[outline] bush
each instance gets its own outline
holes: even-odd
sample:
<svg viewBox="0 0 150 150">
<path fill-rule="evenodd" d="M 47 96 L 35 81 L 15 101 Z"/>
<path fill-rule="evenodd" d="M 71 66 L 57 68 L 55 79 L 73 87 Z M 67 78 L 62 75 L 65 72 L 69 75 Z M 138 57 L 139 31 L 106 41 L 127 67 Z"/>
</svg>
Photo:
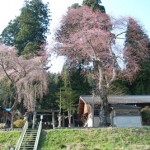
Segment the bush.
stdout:
<svg viewBox="0 0 150 150">
<path fill-rule="evenodd" d="M 141 112 L 143 124 L 144 125 L 150 125 L 150 107 L 148 106 L 144 107 L 141 111 Z"/>
<path fill-rule="evenodd" d="M 19 119 L 13 122 L 13 123 L 15 127 L 22 128 L 24 126 L 25 122 L 25 120 L 21 119 Z"/>
</svg>

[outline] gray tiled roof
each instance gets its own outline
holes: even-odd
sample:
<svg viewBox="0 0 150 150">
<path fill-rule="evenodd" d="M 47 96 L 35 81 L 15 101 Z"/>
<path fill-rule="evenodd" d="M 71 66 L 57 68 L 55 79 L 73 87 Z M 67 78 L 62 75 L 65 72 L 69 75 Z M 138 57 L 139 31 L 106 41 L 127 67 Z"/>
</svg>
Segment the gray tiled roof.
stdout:
<svg viewBox="0 0 150 150">
<path fill-rule="evenodd" d="M 136 104 L 141 103 L 150 103 L 150 95 L 131 95 L 115 96 L 110 96 L 112 95 L 108 96 L 108 102 L 111 104 L 133 104 L 138 103 Z M 88 104 L 92 104 L 94 100 L 94 105 L 95 104 L 100 104 L 101 102 L 101 101 L 100 97 L 96 96 L 95 96 L 93 100 L 93 96 L 91 95 L 83 95 L 79 97 L 81 98 L 80 99 L 84 102 Z"/>
<path fill-rule="evenodd" d="M 113 109 L 140 109 L 142 107 L 137 107 L 136 105 L 132 105 L 120 104 L 112 104 L 111 107 Z"/>
</svg>

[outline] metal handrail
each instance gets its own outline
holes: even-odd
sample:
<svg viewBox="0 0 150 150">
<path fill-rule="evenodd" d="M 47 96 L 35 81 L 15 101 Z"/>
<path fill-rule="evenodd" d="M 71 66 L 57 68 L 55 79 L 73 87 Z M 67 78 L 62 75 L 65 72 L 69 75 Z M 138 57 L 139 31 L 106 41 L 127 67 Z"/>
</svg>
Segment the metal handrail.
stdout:
<svg viewBox="0 0 150 150">
<path fill-rule="evenodd" d="M 42 121 L 40 121 L 38 129 L 36 138 L 34 146 L 34 149 L 32 150 L 37 150 L 38 145 L 41 132 L 42 128 Z"/>
<path fill-rule="evenodd" d="M 24 137 L 27 129 L 28 129 L 28 121 L 26 121 L 24 126 L 20 137 L 17 143 L 15 150 L 19 150 L 20 148 Z"/>
</svg>

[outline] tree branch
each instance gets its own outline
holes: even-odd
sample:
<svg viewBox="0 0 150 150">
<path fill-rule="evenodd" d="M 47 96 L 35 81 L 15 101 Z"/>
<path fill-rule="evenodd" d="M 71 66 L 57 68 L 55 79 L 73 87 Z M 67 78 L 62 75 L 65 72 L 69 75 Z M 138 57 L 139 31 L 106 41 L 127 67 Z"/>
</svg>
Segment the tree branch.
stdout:
<svg viewBox="0 0 150 150">
<path fill-rule="evenodd" d="M 115 34 L 115 38 L 116 38 L 121 35 L 126 33 L 126 31 L 124 31 L 120 33 L 116 35 Z"/>
<path fill-rule="evenodd" d="M 14 83 L 14 82 L 10 76 L 7 72 L 6 70 L 3 62 L 2 59 L 0 59 L 2 68 L 8 79 L 13 83 Z"/>
</svg>

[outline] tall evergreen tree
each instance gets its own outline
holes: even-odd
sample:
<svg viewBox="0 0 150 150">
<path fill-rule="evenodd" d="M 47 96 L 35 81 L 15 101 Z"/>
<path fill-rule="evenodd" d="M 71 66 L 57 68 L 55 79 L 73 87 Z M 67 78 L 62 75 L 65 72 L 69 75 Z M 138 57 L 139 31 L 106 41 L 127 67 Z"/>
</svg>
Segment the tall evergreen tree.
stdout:
<svg viewBox="0 0 150 150">
<path fill-rule="evenodd" d="M 11 45 L 15 46 L 18 50 L 18 53 L 21 54 L 30 54 L 28 53 L 38 54 L 37 50 L 38 51 L 42 49 L 41 45 L 45 44 L 46 42 L 46 34 L 48 31 L 48 27 L 50 19 L 49 13 L 48 4 L 42 4 L 44 3 L 40 0 L 36 0 L 28 1 L 29 0 L 25 1 L 25 6 L 21 9 L 21 13 L 19 17 L 9 23 L 8 25 L 3 31 L 1 35 L 4 43 L 7 45 Z"/>
<path fill-rule="evenodd" d="M 126 69 L 131 68 L 131 66 L 134 66 L 135 73 L 139 71 L 140 66 L 140 62 L 147 62 L 149 59 L 149 51 L 148 47 L 149 41 L 148 37 L 145 33 L 142 28 L 137 22 L 137 21 L 132 18 L 129 18 L 129 20 L 126 34 L 126 38 L 124 50 L 125 58 L 126 59 L 128 63 L 126 65 Z M 130 71 L 132 75 L 131 78 L 132 78 L 134 74 L 132 74 L 133 71 L 133 67 Z M 141 56 L 143 59 L 142 61 L 140 58 Z"/>
<path fill-rule="evenodd" d="M 11 46 L 15 45 L 15 40 L 19 31 L 19 17 L 14 18 L 16 19 L 10 21 L 7 27 L 3 30 L 1 35 L 2 41 L 5 45 Z"/>
<path fill-rule="evenodd" d="M 101 6 L 101 0 L 84 0 L 83 3 L 84 4 L 88 6 L 93 8 L 93 10 L 97 9 L 97 8 L 101 10 L 101 12 L 105 13 L 105 8 L 102 4 Z"/>
<path fill-rule="evenodd" d="M 70 83 L 68 74 L 67 69 L 65 64 L 62 72 L 62 77 L 63 85 L 60 89 L 59 96 L 60 94 L 60 101 L 62 109 L 67 111 L 68 115 L 68 127 L 71 127 L 71 118 L 72 114 L 75 109 L 75 104 L 76 92 L 72 90 Z"/>
<path fill-rule="evenodd" d="M 55 110 L 59 109 L 59 106 L 57 102 L 57 97 L 58 99 L 57 93 L 59 90 L 60 89 L 59 84 L 59 74 L 53 74 L 49 72 L 48 75 L 48 92 L 44 95 L 43 100 L 38 102 L 38 103 L 41 107 L 43 109 L 57 109 Z"/>
<path fill-rule="evenodd" d="M 120 83 L 119 87 L 123 87 L 127 90 L 126 91 L 125 93 L 130 94 L 150 94 L 150 81 L 149 77 L 150 73 L 150 47 L 149 49 L 149 53 L 146 53 L 145 55 L 145 51 L 143 45 L 145 45 L 147 45 L 144 47 L 149 47 L 150 44 L 149 39 L 147 35 L 144 31 L 140 25 L 138 25 L 134 19 L 129 19 L 126 35 L 125 47 L 126 51 L 132 51 L 132 57 L 140 57 L 137 55 L 141 55 L 144 59 L 142 61 L 137 59 L 136 58 L 137 63 L 140 67 L 140 71 L 137 73 L 132 82 L 126 81 L 117 81 L 117 83 Z M 126 66 L 129 67 L 128 65 L 132 65 L 134 63 L 132 62 L 131 62 Z M 140 51 L 140 53 L 135 52 L 139 49 Z M 142 43 L 144 44 L 142 45 L 138 43 Z M 131 27 L 134 26 L 135 28 Z"/>
<path fill-rule="evenodd" d="M 72 90 L 74 90 L 77 94 L 76 104 L 77 102 L 78 104 L 78 99 L 80 95 L 87 95 L 91 94 L 92 90 L 92 84 L 91 86 L 88 78 L 88 76 L 84 71 L 84 64 L 80 63 L 75 66 L 70 68 L 69 71 L 69 77 L 70 83 Z"/>
<path fill-rule="evenodd" d="M 150 77 L 149 79 L 150 73 L 150 61 L 148 62 L 142 62 L 140 63 L 141 69 L 141 71 L 137 74 L 135 79 L 134 82 L 130 83 L 128 81 L 129 94 L 139 95 L 140 93 L 140 95 L 145 94 L 143 95 L 148 94 L 150 94 Z"/>
</svg>

